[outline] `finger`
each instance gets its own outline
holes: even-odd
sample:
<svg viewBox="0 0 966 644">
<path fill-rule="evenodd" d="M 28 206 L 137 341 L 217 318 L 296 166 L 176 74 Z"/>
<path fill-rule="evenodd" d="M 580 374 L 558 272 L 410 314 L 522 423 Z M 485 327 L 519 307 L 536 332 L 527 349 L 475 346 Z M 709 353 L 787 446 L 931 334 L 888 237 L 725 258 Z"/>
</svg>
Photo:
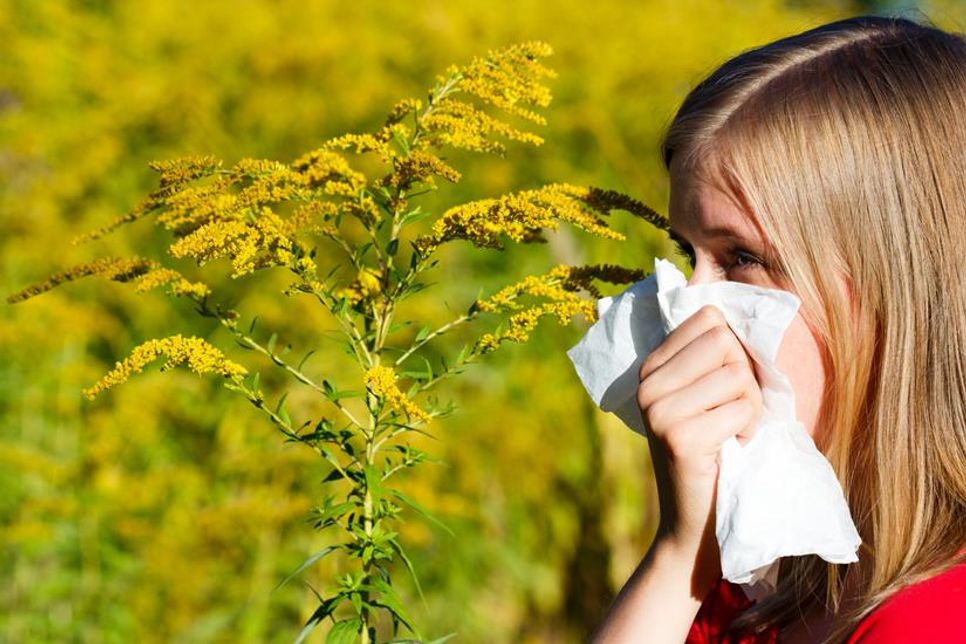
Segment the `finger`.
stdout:
<svg viewBox="0 0 966 644">
<path fill-rule="evenodd" d="M 694 382 L 672 392 L 655 402 L 649 409 L 649 415 L 652 421 L 662 427 L 678 425 L 683 421 L 696 417 L 732 401 L 745 398 L 751 402 L 753 414 L 757 415 L 761 407 L 761 393 L 752 371 L 747 365 L 737 362 L 731 362 L 703 375 Z M 739 435 L 742 440 L 749 440 L 754 434 L 754 423 L 742 430 Z"/>
<path fill-rule="evenodd" d="M 686 319 L 669 333 L 659 346 L 646 357 L 639 370 L 639 380 L 643 380 L 654 371 L 659 368 L 681 350 L 707 331 L 716 326 L 728 326 L 727 321 L 723 313 L 717 306 L 707 303 Z"/>
<path fill-rule="evenodd" d="M 752 369 L 752 364 L 739 340 L 729 326 L 716 325 L 711 327 L 677 352 L 642 380 L 637 390 L 637 402 L 642 410 L 646 410 L 657 401 L 671 393 L 693 383 L 708 373 L 730 363 L 738 363 Z"/>
<path fill-rule="evenodd" d="M 722 444 L 729 438 L 744 434 L 755 421 L 756 417 L 752 402 L 746 398 L 742 397 L 719 406 L 699 416 L 690 418 L 679 425 L 674 434 L 676 441 L 680 441 L 689 451 L 689 455 L 699 455 L 712 456 L 718 453 Z M 684 452 L 674 451 L 679 454 Z M 677 446 L 677 450 L 683 449 Z"/>
</svg>

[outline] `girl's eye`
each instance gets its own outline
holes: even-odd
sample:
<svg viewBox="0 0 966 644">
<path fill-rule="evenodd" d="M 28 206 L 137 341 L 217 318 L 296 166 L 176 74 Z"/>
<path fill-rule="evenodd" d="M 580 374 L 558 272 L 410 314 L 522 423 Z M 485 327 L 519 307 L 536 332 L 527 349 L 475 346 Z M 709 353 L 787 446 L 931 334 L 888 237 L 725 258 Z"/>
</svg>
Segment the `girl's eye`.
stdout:
<svg viewBox="0 0 966 644">
<path fill-rule="evenodd" d="M 731 268 L 738 269 L 760 269 L 764 268 L 764 262 L 754 255 L 737 248 L 729 250 L 729 254 L 734 258 L 731 264 Z M 696 260 L 691 247 L 674 240 L 675 247 L 678 254 L 689 262 L 692 269 L 695 269 Z"/>
<path fill-rule="evenodd" d="M 740 250 L 735 250 L 731 252 L 735 258 L 734 266 L 737 268 L 761 268 L 764 266 L 763 262 L 753 255 Z"/>
</svg>

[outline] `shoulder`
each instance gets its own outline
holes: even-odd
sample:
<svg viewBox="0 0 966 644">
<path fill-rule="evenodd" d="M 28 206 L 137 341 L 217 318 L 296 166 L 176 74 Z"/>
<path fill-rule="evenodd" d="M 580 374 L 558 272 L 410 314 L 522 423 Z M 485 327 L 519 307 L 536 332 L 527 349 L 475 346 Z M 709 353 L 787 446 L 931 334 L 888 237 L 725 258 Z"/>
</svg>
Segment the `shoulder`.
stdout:
<svg viewBox="0 0 966 644">
<path fill-rule="evenodd" d="M 966 630 L 966 563 L 961 563 L 946 571 L 900 590 L 887 600 L 862 621 L 849 639 L 849 644 L 883 644 L 891 642 L 943 642 L 962 635 Z"/>
</svg>

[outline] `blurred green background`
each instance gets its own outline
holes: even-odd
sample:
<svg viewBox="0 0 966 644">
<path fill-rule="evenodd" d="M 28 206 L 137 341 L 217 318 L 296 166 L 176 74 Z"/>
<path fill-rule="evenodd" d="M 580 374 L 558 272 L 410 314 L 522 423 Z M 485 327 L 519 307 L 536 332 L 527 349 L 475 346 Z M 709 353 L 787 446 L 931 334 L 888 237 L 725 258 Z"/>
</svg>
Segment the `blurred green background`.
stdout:
<svg viewBox="0 0 966 644">
<path fill-rule="evenodd" d="M 86 246 L 72 247 L 67 241 L 128 211 L 157 184 L 148 160 L 211 153 L 231 163 L 245 156 L 291 160 L 331 136 L 374 129 L 397 99 L 424 94 L 444 67 L 515 42 L 540 38 L 556 49 L 547 64 L 557 70 L 543 147 L 512 145 L 506 158 L 467 154 L 450 157 L 465 179 L 435 196 L 442 206 L 559 181 L 622 190 L 665 213 L 668 187 L 656 141 L 687 91 L 715 66 L 744 49 L 850 14 L 915 10 L 941 27 L 962 30 L 966 11 L 959 0 L 913 3 L 669 0 L 418 2 L 252 0 L 229 3 L 170 0 L 151 2 L 0 0 L 0 222 L 4 293 L 11 293 L 74 263 L 136 253 L 160 259 L 169 239 L 144 220 Z M 155 367 L 91 403 L 79 394 L 144 339 L 181 332 L 204 336 L 246 365 L 253 359 L 186 302 L 135 294 L 130 286 L 93 277 L 4 309 L 0 321 L 0 610 L 0 640 L 7 642 L 291 642 L 318 602 L 301 580 L 272 593 L 272 587 L 326 542 L 306 521 L 326 470 L 306 448 L 288 444 L 245 400 L 182 369 L 159 374 Z M 401 531 L 428 598 L 424 608 L 402 568 L 394 578 L 419 626 L 435 638 L 455 630 L 462 642 L 583 641 L 645 552 L 657 523 L 657 507 L 646 441 L 592 405 L 564 353 L 587 328 L 581 321 L 564 328 L 547 319 L 527 345 L 511 344 L 443 387 L 459 411 L 435 426 L 436 441 L 422 445 L 447 464 L 417 467 L 404 487 L 454 529 L 455 538 L 411 514 Z M 625 243 L 603 241 L 567 228 L 548 235 L 551 243 L 499 252 L 452 244 L 430 295 L 424 317 L 444 321 L 464 310 L 482 285 L 486 293 L 558 263 L 615 263 L 652 269 L 654 257 L 673 253 L 663 234 L 616 212 L 611 225 L 629 236 Z M 302 352 L 320 342 L 331 321 L 305 303 L 278 295 L 282 280 L 261 274 L 229 285 L 231 295 Z M 330 564 L 313 567 L 303 579 L 323 589 L 335 571 Z"/>
</svg>

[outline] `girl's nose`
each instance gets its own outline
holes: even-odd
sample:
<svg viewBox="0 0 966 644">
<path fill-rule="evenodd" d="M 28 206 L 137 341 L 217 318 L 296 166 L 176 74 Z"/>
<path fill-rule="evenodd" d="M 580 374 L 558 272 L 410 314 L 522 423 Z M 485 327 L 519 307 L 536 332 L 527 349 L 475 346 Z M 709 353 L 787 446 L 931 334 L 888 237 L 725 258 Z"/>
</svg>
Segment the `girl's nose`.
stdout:
<svg viewBox="0 0 966 644">
<path fill-rule="evenodd" d="M 710 262 L 702 258 L 698 257 L 695 261 L 695 265 L 692 270 L 692 274 L 687 283 L 690 286 L 718 281 L 722 281 L 720 275 L 717 275 L 713 267 Z"/>
</svg>

